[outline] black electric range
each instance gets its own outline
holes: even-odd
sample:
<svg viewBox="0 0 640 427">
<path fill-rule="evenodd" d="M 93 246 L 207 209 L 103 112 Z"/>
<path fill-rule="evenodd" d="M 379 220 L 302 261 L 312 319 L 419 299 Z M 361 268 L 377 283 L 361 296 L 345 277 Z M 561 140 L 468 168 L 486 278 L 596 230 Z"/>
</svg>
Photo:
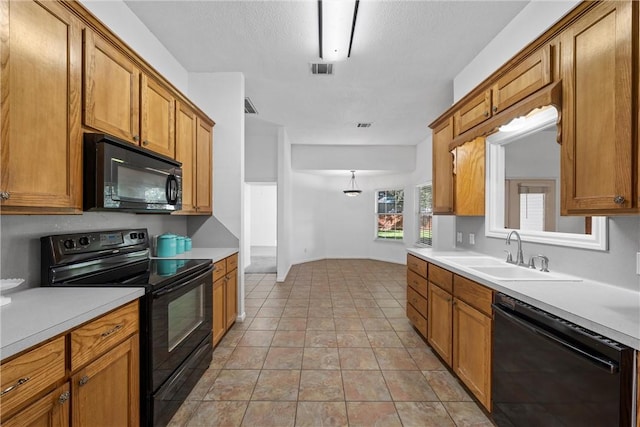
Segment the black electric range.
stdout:
<svg viewBox="0 0 640 427">
<path fill-rule="evenodd" d="M 42 286 L 84 287 L 144 287 L 145 294 L 140 301 L 140 343 L 141 425 L 166 425 L 210 363 L 212 352 L 212 280 L 213 262 L 208 259 L 150 259 L 149 238 L 147 229 L 121 229 L 45 236 L 41 238 L 41 274 Z"/>
</svg>

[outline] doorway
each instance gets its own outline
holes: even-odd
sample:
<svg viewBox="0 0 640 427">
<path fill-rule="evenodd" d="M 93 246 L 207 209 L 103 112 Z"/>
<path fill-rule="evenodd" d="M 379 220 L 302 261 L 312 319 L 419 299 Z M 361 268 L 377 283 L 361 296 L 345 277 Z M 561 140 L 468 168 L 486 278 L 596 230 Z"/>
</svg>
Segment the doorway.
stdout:
<svg viewBox="0 0 640 427">
<path fill-rule="evenodd" d="M 246 183 L 245 207 L 249 215 L 249 220 L 245 231 L 249 248 L 248 264 L 245 268 L 245 273 L 277 273 L 277 183 L 267 182 L 269 183 Z"/>
</svg>

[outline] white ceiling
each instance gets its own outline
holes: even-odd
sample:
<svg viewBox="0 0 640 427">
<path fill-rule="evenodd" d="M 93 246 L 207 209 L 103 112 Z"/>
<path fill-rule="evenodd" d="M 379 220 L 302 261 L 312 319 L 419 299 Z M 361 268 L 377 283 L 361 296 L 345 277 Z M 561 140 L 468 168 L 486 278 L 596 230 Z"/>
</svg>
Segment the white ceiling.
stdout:
<svg viewBox="0 0 640 427">
<path fill-rule="evenodd" d="M 360 1 L 351 58 L 335 64 L 333 76 L 317 76 L 310 73 L 310 63 L 319 62 L 317 2 L 313 0 L 280 1 L 130 1 L 125 2 L 189 72 L 243 72 L 245 76 L 245 92 L 257 109 L 259 119 L 285 126 L 292 144 L 416 145 L 429 134 L 428 124 L 452 103 L 452 81 L 455 76 L 528 2 L 521 1 Z M 357 122 L 374 122 L 370 128 L 356 128 Z"/>
</svg>

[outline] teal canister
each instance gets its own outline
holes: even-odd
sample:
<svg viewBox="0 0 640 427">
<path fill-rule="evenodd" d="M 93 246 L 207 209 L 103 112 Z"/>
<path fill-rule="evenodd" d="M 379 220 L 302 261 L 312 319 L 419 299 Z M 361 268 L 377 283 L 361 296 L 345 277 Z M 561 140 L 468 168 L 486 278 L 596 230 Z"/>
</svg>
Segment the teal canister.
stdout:
<svg viewBox="0 0 640 427">
<path fill-rule="evenodd" d="M 184 236 L 178 236 L 180 235 L 176 236 L 176 254 L 181 254 L 185 252 L 185 240 Z"/>
<path fill-rule="evenodd" d="M 185 237 L 185 251 L 191 251 L 192 249 L 192 239 L 188 237 Z"/>
<path fill-rule="evenodd" d="M 157 257 L 172 257 L 176 255 L 176 250 L 177 242 L 176 235 L 170 234 L 163 234 L 158 236 L 157 241 Z"/>
</svg>

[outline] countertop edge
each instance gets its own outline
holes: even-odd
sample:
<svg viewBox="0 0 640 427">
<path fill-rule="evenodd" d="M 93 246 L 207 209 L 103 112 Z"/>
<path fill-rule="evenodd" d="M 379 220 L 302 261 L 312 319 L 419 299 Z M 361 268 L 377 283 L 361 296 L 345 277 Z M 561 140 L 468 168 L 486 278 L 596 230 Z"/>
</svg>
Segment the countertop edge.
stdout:
<svg viewBox="0 0 640 427">
<path fill-rule="evenodd" d="M 195 247 L 191 250 L 178 255 L 171 257 L 162 257 L 152 256 L 151 259 L 210 259 L 214 262 L 221 260 L 239 252 L 239 248 L 195 248 Z"/>
<path fill-rule="evenodd" d="M 59 323 L 52 325 L 33 334 L 24 337 L 7 345 L 3 345 L 0 349 L 0 360 L 6 359 L 37 345 L 75 328 L 86 322 L 96 318 L 110 311 L 137 299 L 144 295 L 144 288 L 125 288 L 131 292 L 110 299 L 104 303 L 87 311 L 82 312 Z"/>
<path fill-rule="evenodd" d="M 461 268 L 443 261 L 437 258 L 439 256 L 449 256 L 454 254 L 459 255 L 465 254 L 481 256 L 488 256 L 485 254 L 477 253 L 470 251 L 449 251 L 436 255 L 425 254 L 424 251 L 432 249 L 418 248 L 407 248 L 407 252 L 419 258 L 432 263 L 460 275 L 475 281 L 493 290 L 504 293 L 512 297 L 523 301 L 559 317 L 563 318 L 580 326 L 588 329 L 640 351 L 640 337 L 631 336 L 614 328 L 594 321 L 573 313 L 564 309 L 512 289 L 498 282 L 492 281 Z"/>
</svg>

